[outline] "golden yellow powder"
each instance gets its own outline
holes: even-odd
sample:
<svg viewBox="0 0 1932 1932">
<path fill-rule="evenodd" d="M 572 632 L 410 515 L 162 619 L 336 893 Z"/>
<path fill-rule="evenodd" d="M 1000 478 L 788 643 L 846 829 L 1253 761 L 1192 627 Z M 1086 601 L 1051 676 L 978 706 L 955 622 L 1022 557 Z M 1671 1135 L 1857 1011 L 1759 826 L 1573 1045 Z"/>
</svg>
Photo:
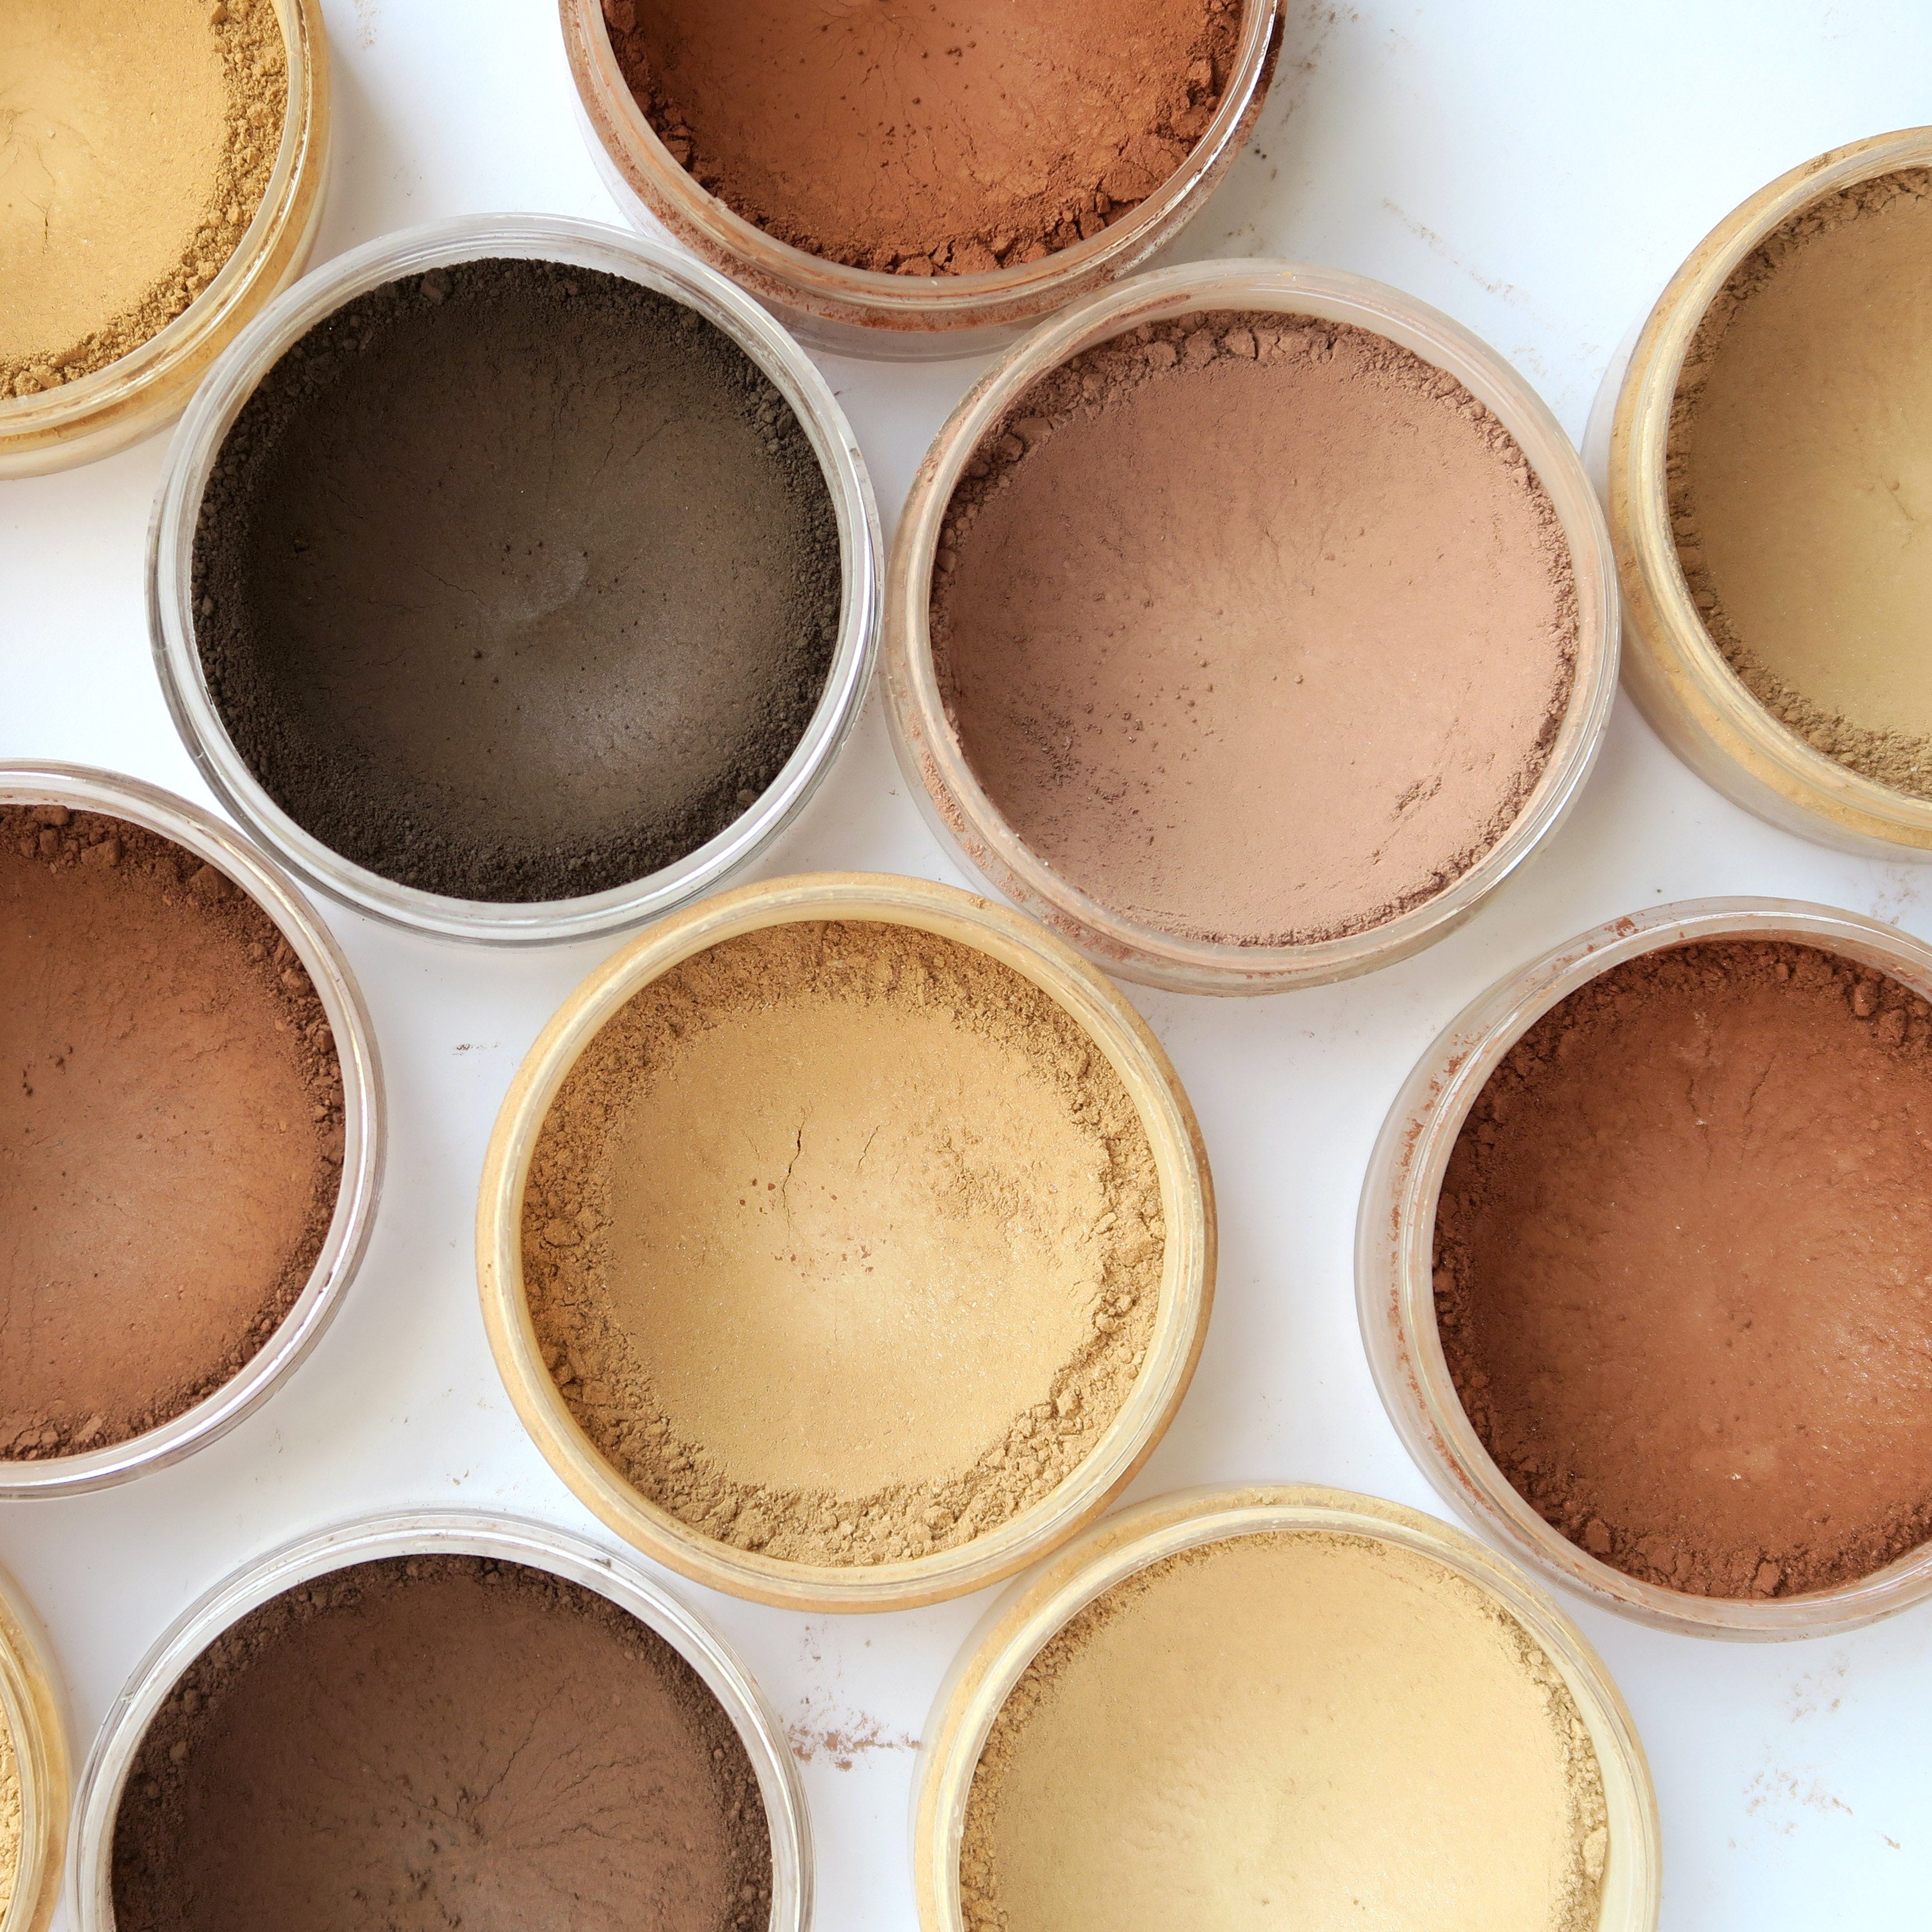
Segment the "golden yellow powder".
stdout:
<svg viewBox="0 0 1932 1932">
<path fill-rule="evenodd" d="M 229 259 L 261 203 L 281 136 L 287 95 L 286 52 L 271 0 L 7 0 L 0 8 L 0 395 L 29 394 L 94 372 L 140 346 L 183 311 Z"/>
<path fill-rule="evenodd" d="M 564 1394 L 592 1440 L 647 1495 L 713 1537 L 794 1561 L 851 1564 L 913 1556 L 970 1540 L 1046 1493 L 1076 1466 L 1125 1399 L 1153 1326 L 1163 1246 L 1157 1177 L 1144 1127 L 1112 1068 L 1064 1009 L 1016 972 L 972 948 L 892 924 L 812 922 L 768 928 L 713 946 L 646 986 L 586 1050 L 551 1110 L 532 1163 L 524 1228 L 525 1279 L 538 1330 Z"/>
<path fill-rule="evenodd" d="M 960 1871 L 968 1932 L 1582 1932 L 1596 1924 L 1608 1837 L 1600 1768 L 1574 1700 L 1543 1650 L 1492 1598 L 1441 1564 L 1379 1540 L 1325 1533 L 1274 1533 L 1226 1540 L 1156 1564 L 1102 1596 L 1047 1644 L 1007 1698 L 983 1750 L 969 1800 Z"/>
<path fill-rule="evenodd" d="M 0 1918 L 3 1918 L 11 1904 L 16 1883 L 22 1842 L 22 1814 L 17 1759 L 10 1727 L 0 1718 Z"/>
</svg>

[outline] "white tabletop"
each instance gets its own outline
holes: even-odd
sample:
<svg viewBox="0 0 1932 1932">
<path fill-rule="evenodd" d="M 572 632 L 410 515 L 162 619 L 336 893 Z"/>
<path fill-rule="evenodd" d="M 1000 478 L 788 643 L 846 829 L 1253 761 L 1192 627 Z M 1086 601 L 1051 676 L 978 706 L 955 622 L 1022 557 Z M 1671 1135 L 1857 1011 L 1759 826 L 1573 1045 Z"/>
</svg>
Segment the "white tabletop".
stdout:
<svg viewBox="0 0 1932 1932">
<path fill-rule="evenodd" d="M 1468 0 L 1320 8 L 1293 0 L 1288 49 L 1252 145 L 1173 255 L 1291 256 L 1379 277 L 1432 302 L 1496 344 L 1579 436 L 1610 350 L 1696 239 L 1737 201 L 1794 163 L 1854 137 L 1932 119 L 1932 10 L 1921 0 L 1628 0 L 1619 6 Z M 1398 1083 L 1444 1021 L 1504 970 L 1596 921 L 1663 899 L 1742 892 L 1816 899 L 1932 933 L 1932 871 L 1850 860 L 1758 824 L 1691 777 L 1621 698 L 1602 759 L 1576 813 L 1550 848 L 1461 932 L 1407 964 L 1346 986 L 1252 1002 L 1130 992 L 1171 1052 L 1199 1112 L 1219 1184 L 1222 1262 L 1212 1327 L 1190 1396 L 1132 1494 L 1234 1479 L 1315 1480 L 1441 1509 L 1399 1444 L 1370 1383 L 1353 1312 L 1352 1223 L 1368 1150 Z M 388 1079 L 392 1156 L 373 1248 L 338 1320 L 308 1364 L 247 1424 L 182 1466 L 91 1498 L 0 1504 L 0 1553 L 46 1618 L 68 1688 L 80 1754 L 133 1663 L 185 1604 L 252 1553 L 347 1514 L 403 1504 L 496 1506 L 575 1526 L 605 1540 L 523 1438 L 487 1354 L 471 1269 L 472 1192 L 490 1123 L 516 1062 L 561 996 L 608 946 L 509 956 L 410 940 L 326 905 L 372 1009 Z M 1625 1691 L 1648 1748 L 1660 1800 L 1670 1932 L 1922 1924 L 1932 1875 L 1932 1607 L 1836 1641 L 1733 1647 L 1652 1632 L 1570 1602 Z M 394 228 L 460 212 L 534 209 L 616 219 L 576 132 L 554 7 L 539 0 L 324 0 L 336 58 L 334 169 L 317 260 Z M 0 752 L 117 767 L 207 801 L 166 714 L 149 661 L 141 588 L 145 526 L 164 446 L 159 439 L 88 469 L 0 486 Z M 940 1677 L 984 1600 L 875 1618 L 801 1618 L 673 1583 L 734 1642 L 800 1743 L 819 1859 L 818 1923 L 827 1932 L 913 1932 L 907 1827 L 913 1750 Z M 832 777 L 760 872 L 864 866 L 966 882 L 904 795 L 874 700 Z M 975 369 L 826 362 L 868 458 L 888 530 L 920 453 Z"/>
</svg>

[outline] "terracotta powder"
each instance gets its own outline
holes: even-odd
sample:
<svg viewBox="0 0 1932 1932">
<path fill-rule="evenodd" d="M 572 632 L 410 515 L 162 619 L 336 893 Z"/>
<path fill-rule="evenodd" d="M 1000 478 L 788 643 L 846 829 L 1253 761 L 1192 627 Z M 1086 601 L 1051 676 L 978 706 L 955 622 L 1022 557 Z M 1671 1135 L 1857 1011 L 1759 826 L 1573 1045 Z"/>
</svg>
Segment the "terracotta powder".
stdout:
<svg viewBox="0 0 1932 1932">
<path fill-rule="evenodd" d="M 142 344 L 182 312 L 230 258 L 262 201 L 280 141 L 287 103 L 287 58 L 271 0 L 9 0 L 0 10 L 0 396 L 32 394 L 97 371 Z"/>
<path fill-rule="evenodd" d="M 1680 562 L 1710 634 L 1760 701 L 1816 748 L 1864 776 L 1918 797 L 1932 799 L 1932 682 L 1926 676 L 1927 611 L 1932 608 L 1932 171 L 1917 168 L 1876 178 L 1810 203 L 1748 256 L 1711 306 L 1690 352 L 1673 410 L 1668 474 Z"/>
<path fill-rule="evenodd" d="M 815 921 L 764 928 L 701 952 L 645 987 L 585 1051 L 554 1103 L 533 1158 L 524 1208 L 524 1278 L 538 1333 L 572 1412 L 599 1449 L 647 1496 L 710 1537 L 794 1562 L 843 1564 L 896 1560 L 964 1543 L 1043 1496 L 1078 1464 L 1124 1400 L 1152 1330 L 1164 1247 L 1158 1180 L 1145 1131 L 1124 1088 L 1085 1034 L 1051 998 L 987 954 L 908 926 Z"/>
<path fill-rule="evenodd" d="M 809 8 L 771 0 L 721 7 L 710 0 L 604 0 L 614 50 L 640 106 L 676 161 L 740 214 L 792 246 L 854 266 L 912 275 L 978 273 L 1042 257 L 1106 228 L 1155 190 L 1183 164 L 1217 108 L 1240 33 L 1238 0 L 839 0 Z"/>
<path fill-rule="evenodd" d="M 1291 1924 L 1300 1932 L 1583 1932 L 1596 1926 L 1609 1837 L 1600 1771 L 1587 1731 L 1563 1679 L 1538 1644 L 1495 1600 L 1439 1563 L 1378 1540 L 1330 1534 L 1277 1533 L 1223 1540 L 1159 1562 L 1108 1592 L 1046 1645 L 1005 1702 L 983 1750 L 968 1804 L 960 1870 L 968 1932 L 1252 1932 Z"/>
<path fill-rule="evenodd" d="M 1452 378 L 1377 334 L 1291 316 L 1218 313 L 1143 327 L 1077 356 L 1025 394 L 976 452 L 946 515 L 932 599 L 932 641 L 941 688 L 963 752 L 991 801 L 1035 854 L 1075 887 L 1128 920 L 1168 934 L 1232 944 L 1305 944 L 1366 930 L 1437 896 L 1478 862 L 1517 818 L 1543 771 L 1570 693 L 1578 619 L 1569 554 L 1551 503 L 1509 432 Z"/>
<path fill-rule="evenodd" d="M 50 806 L 0 808 L 0 1458 L 44 1458 L 100 1449 L 171 1420 L 232 1377 L 262 1347 L 308 1281 L 335 1208 L 344 1148 L 340 1072 L 326 1016 L 304 970 L 268 915 L 220 872 L 172 842 L 121 820 Z"/>
<path fill-rule="evenodd" d="M 1932 1012 L 1902 986 L 1842 958 L 1794 944 L 1736 941 L 1648 953 L 1609 970 L 1538 1020 L 1491 1077 L 1462 1130 L 1444 1180 L 1436 1227 L 1436 1306 L 1448 1361 L 1472 1423 L 1506 1475 L 1547 1521 L 1592 1554 L 1646 1582 L 1704 1595 L 1772 1597 L 1841 1584 L 1874 1570 L 1932 1534 Z"/>
</svg>

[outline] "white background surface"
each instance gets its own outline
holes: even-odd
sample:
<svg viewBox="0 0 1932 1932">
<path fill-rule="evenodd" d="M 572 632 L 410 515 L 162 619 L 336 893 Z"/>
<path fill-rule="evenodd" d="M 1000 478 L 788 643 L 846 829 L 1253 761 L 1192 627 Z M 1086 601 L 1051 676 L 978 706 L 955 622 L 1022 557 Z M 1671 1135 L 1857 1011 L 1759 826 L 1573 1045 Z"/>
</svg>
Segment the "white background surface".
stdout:
<svg viewBox="0 0 1932 1932">
<path fill-rule="evenodd" d="M 1932 118 L 1932 9 L 1919 0 L 1829 6 L 1785 0 L 1461 0 L 1319 10 L 1293 0 L 1286 56 L 1250 148 L 1172 254 L 1292 256 L 1377 276 L 1425 297 L 1497 344 L 1578 435 L 1611 348 L 1703 232 L 1773 175 L 1831 145 Z M 1200 1114 L 1219 1184 L 1222 1264 L 1213 1324 L 1192 1391 L 1133 1495 L 1220 1479 L 1317 1480 L 1441 1509 L 1387 1424 L 1370 1382 L 1354 1318 L 1350 1247 L 1358 1188 L 1372 1141 L 1400 1080 L 1444 1021 L 1505 969 L 1592 922 L 1660 899 L 1736 892 L 1813 898 L 1932 932 L 1932 871 L 1850 861 L 1768 828 L 1730 806 L 1677 764 L 1621 699 L 1602 760 L 1576 814 L 1552 846 L 1462 931 L 1414 961 L 1348 986 L 1246 1003 L 1132 993 L 1177 1063 Z M 262 1412 L 188 1463 L 92 1498 L 0 1504 L 0 1552 L 46 1617 L 70 1692 L 79 1755 L 129 1669 L 166 1622 L 220 1576 L 270 1545 L 352 1513 L 404 1504 L 499 1505 L 602 1535 L 524 1442 L 490 1366 L 472 1283 L 470 1232 L 474 1181 L 493 1115 L 517 1060 L 560 997 L 608 946 L 512 956 L 409 940 L 325 905 L 362 979 L 387 1066 L 392 1147 L 384 1202 L 368 1262 L 317 1352 Z M 1670 1932 L 1924 1924 L 1932 1878 L 1932 1607 L 1838 1641 L 1727 1647 L 1646 1630 L 1568 1602 L 1623 1687 L 1648 1748 L 1661 1806 Z M 536 209 L 615 218 L 576 134 L 554 10 L 539 0 L 325 0 L 335 56 L 335 154 L 318 260 L 394 228 L 463 212 Z M 142 603 L 142 533 L 164 447 L 160 439 L 88 469 L 0 487 L 0 752 L 117 767 L 207 801 L 167 719 L 150 665 Z M 911 1932 L 906 1827 L 913 1754 L 934 1687 L 983 1600 L 878 1618 L 802 1619 L 673 1583 L 728 1634 L 800 1738 L 820 1864 L 818 1922 L 825 1932 Z M 850 866 L 958 878 L 904 794 L 874 703 L 837 770 L 761 873 Z M 975 370 L 827 364 L 867 452 L 888 529 L 920 452 Z M 830 1730 L 866 1741 L 847 1768 L 812 1742 Z"/>
</svg>

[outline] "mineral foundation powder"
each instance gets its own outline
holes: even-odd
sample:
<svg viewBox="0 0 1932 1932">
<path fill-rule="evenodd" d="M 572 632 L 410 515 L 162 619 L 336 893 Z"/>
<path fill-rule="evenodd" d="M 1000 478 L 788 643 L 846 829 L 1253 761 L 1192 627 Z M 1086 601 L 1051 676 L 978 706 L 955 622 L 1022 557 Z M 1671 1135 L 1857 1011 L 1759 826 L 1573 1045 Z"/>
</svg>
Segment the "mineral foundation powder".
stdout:
<svg viewBox="0 0 1932 1932">
<path fill-rule="evenodd" d="M 769 1921 L 772 1870 L 766 1823 L 752 1764 L 724 1711 L 689 1665 L 657 1634 L 600 1594 L 542 1571 L 473 1556 L 424 1556 L 370 1562 L 292 1589 L 242 1618 L 190 1666 L 149 1726 L 122 1797 L 113 1842 L 114 1922 L 124 1931 L 387 1932 L 401 1927 L 506 1932 L 542 1926 L 584 1932 L 751 1932 Z"/>
<path fill-rule="evenodd" d="M 0 808 L 0 1457 L 38 1460 L 106 1448 L 170 1420 L 231 1378 L 262 1348 L 305 1284 L 322 1245 L 339 1191 L 344 1141 L 340 1069 L 322 1006 L 301 962 L 265 910 L 218 871 L 170 841 L 120 819 L 51 806 Z"/>
<path fill-rule="evenodd" d="M 196 638 L 212 696 L 236 748 L 278 806 L 335 853 L 400 884 L 462 899 L 525 902 L 578 897 L 635 881 L 682 858 L 733 823 L 778 774 L 804 733 L 824 686 L 841 614 L 840 539 L 827 482 L 790 406 L 733 340 L 688 308 L 626 278 L 543 260 L 482 260 L 388 284 L 345 304 L 284 355 L 239 412 L 204 493 L 193 561 Z"/>
<path fill-rule="evenodd" d="M 279 147 L 288 100 L 287 59 L 279 22 L 268 0 L 9 0 L 0 10 L 0 397 L 31 394 L 95 372 L 138 347 L 184 311 L 230 259 L 261 204 Z"/>
<path fill-rule="evenodd" d="M 1868 181 L 1809 204 L 1746 258 L 1710 308 L 1690 352 L 1673 410 L 1667 470 L 1679 558 L 1706 628 L 1754 694 L 1804 740 L 1858 773 L 1917 797 L 1932 799 L 1932 682 L 1925 675 L 1928 611 L 1932 600 L 1932 171 L 1914 168 Z"/>
<path fill-rule="evenodd" d="M 1609 1832 L 1600 1771 L 1588 1732 L 1561 1675 L 1528 1631 L 1487 1594 L 1433 1560 L 1373 1538 L 1300 1532 L 1240 1536 L 1161 1561 L 1106 1592 L 1047 1643 L 1007 1697 L 985 1745 L 968 1798 L 959 1871 L 968 1932 L 1255 1932 L 1291 1924 L 1300 1932 L 1586 1932 L 1597 1925 Z"/>
<path fill-rule="evenodd" d="M 1184 161 L 1218 106 L 1240 34 L 1238 0 L 844 0 L 815 8 L 766 0 L 726 7 L 705 0 L 603 0 L 613 50 L 640 105 L 675 160 L 738 214 L 791 246 L 854 266 L 908 275 L 974 274 L 1036 260 L 1102 231 L 1160 187 Z"/>
<path fill-rule="evenodd" d="M 1111 1066 L 1064 1009 L 1018 973 L 978 950 L 915 928 L 884 923 L 808 922 L 765 928 L 702 951 L 644 987 L 586 1048 L 555 1101 L 534 1154 L 524 1204 L 524 1280 L 538 1336 L 571 1411 L 599 1450 L 646 1496 L 710 1538 L 779 1558 L 824 1564 L 876 1564 L 962 1545 L 1044 1496 L 1079 1463 L 1126 1398 L 1153 1329 L 1164 1247 L 1159 1180 L 1141 1118 Z"/>
<path fill-rule="evenodd" d="M 1435 1237 L 1437 1319 L 1456 1388 L 1483 1442 L 1518 1491 L 1553 1526 L 1592 1554 L 1646 1582 L 1707 1596 L 1772 1598 L 1839 1585 L 1869 1574 L 1932 1535 L 1932 1200 L 1925 1178 L 1932 1133 L 1932 1009 L 1900 984 L 1840 957 L 1786 943 L 1727 941 L 1644 954 L 1602 974 L 1537 1021 L 1491 1077 L 1462 1130 L 1443 1182 Z"/>
<path fill-rule="evenodd" d="M 17 1752 L 10 1726 L 0 1720 L 0 1918 L 3 1918 L 11 1904 L 16 1887 L 21 1856 L 23 1816 Z"/>
<path fill-rule="evenodd" d="M 1035 855 L 1075 888 L 1128 920 L 1166 934 L 1238 946 L 1309 944 L 1366 931 L 1436 896 L 1474 866 L 1516 821 L 1544 769 L 1570 693 L 1579 620 L 1569 552 L 1551 502 L 1510 433 L 1455 380 L 1387 339 L 1352 327 L 1274 314 L 1214 313 L 1144 326 L 1078 356 L 1024 394 L 970 459 L 942 526 L 930 610 L 937 674 L 960 748 L 991 802 Z"/>
</svg>

